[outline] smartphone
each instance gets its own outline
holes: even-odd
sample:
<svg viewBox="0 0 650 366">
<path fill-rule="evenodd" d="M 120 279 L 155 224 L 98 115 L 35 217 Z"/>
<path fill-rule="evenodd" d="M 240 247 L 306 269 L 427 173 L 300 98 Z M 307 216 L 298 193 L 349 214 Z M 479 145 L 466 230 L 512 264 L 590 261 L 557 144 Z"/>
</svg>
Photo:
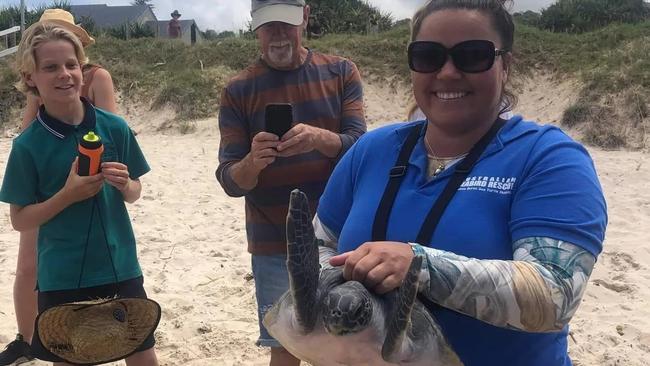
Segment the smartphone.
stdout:
<svg viewBox="0 0 650 366">
<path fill-rule="evenodd" d="M 265 110 L 265 131 L 276 135 L 280 138 L 293 127 L 293 110 L 291 104 L 281 103 L 283 104 L 267 104 Z"/>
</svg>

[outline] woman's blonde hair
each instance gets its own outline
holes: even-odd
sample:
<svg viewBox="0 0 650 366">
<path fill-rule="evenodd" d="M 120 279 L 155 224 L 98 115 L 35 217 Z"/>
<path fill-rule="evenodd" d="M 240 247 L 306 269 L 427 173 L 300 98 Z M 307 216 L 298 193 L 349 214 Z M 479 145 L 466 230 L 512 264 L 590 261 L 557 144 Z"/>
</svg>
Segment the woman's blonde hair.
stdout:
<svg viewBox="0 0 650 366">
<path fill-rule="evenodd" d="M 32 74 L 36 69 L 37 64 L 36 55 L 36 49 L 46 42 L 60 40 L 68 41 L 73 45 L 78 62 L 82 66 L 88 62 L 84 49 L 78 37 L 73 33 L 60 26 L 51 23 L 43 22 L 38 22 L 29 27 L 23 35 L 16 54 L 15 70 L 21 78 L 15 85 L 18 90 L 25 94 L 31 93 L 37 96 L 39 95 L 38 90 L 34 87 L 30 87 L 26 82 L 26 74 Z"/>
</svg>

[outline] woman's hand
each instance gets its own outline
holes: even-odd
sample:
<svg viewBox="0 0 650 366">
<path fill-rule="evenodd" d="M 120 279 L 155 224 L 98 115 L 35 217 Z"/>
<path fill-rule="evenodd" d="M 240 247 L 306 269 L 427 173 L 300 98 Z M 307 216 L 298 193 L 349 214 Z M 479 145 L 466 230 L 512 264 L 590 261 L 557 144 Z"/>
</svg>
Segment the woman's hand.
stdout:
<svg viewBox="0 0 650 366">
<path fill-rule="evenodd" d="M 367 288 L 371 289 L 378 294 L 384 294 L 400 286 L 408 270 L 414 254 L 409 244 L 398 242 L 366 242 L 355 250 L 331 258 L 329 263 L 333 266 L 339 266 L 343 265 L 343 274 L 345 279 L 358 281 L 364 284 Z"/>
</svg>

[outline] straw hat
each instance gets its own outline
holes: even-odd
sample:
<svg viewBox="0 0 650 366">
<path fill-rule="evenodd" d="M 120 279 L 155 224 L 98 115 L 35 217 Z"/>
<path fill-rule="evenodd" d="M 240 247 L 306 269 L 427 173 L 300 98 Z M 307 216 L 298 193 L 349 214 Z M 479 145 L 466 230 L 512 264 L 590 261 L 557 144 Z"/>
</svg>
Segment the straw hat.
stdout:
<svg viewBox="0 0 650 366">
<path fill-rule="evenodd" d="M 159 323 L 161 312 L 160 306 L 154 300 L 138 298 L 118 298 L 109 300 L 99 300 L 66 304 L 53 307 L 39 314 L 36 323 L 39 338 L 45 349 L 69 363 L 80 364 L 92 364 L 103 363 L 121 359 L 133 354 L 154 331 Z"/>
<path fill-rule="evenodd" d="M 95 43 L 95 40 L 82 28 L 78 25 L 75 24 L 73 15 L 69 12 L 62 9 L 46 9 L 39 20 L 39 23 L 53 23 L 70 31 L 76 35 L 80 40 L 83 46 L 86 47 Z"/>
</svg>

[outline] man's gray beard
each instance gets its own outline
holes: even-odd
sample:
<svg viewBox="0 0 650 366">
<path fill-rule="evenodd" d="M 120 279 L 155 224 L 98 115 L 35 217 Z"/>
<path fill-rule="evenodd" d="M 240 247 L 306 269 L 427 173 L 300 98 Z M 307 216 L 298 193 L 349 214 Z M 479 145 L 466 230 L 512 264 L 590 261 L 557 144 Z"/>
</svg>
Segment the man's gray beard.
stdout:
<svg viewBox="0 0 650 366">
<path fill-rule="evenodd" d="M 286 67 L 291 65 L 293 58 L 293 48 L 290 44 L 288 52 L 273 52 L 270 47 L 268 54 L 268 62 L 274 66 L 282 67 Z"/>
</svg>

